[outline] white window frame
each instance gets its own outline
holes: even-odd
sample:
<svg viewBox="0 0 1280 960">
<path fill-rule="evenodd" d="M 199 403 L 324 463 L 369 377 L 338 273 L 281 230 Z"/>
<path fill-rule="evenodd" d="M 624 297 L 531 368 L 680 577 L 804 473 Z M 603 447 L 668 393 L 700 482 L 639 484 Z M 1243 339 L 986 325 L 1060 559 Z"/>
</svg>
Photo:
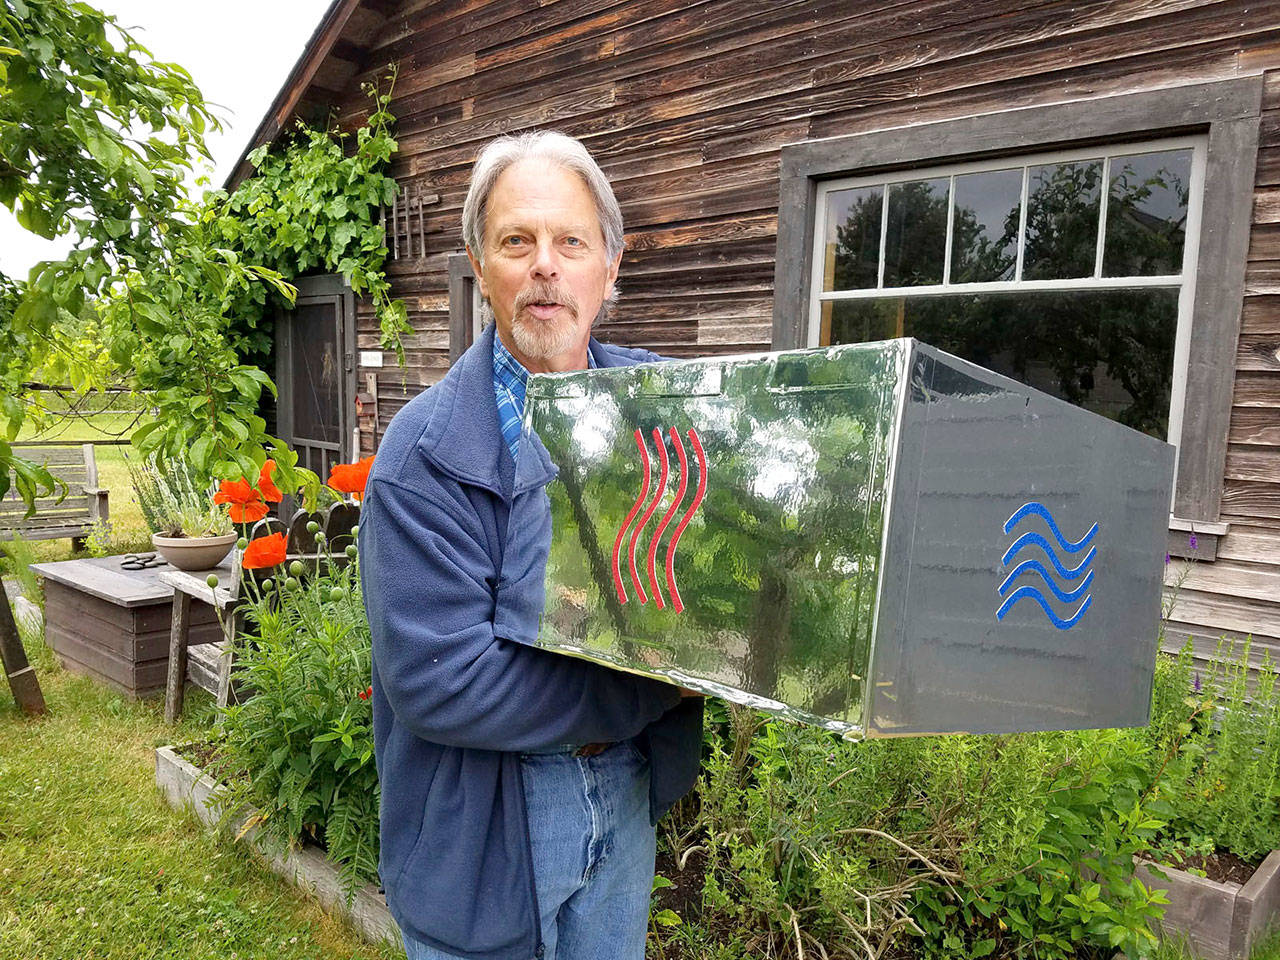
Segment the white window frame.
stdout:
<svg viewBox="0 0 1280 960">
<path fill-rule="evenodd" d="M 808 346 L 820 346 L 822 304 L 836 301 L 1015 292 L 1117 290 L 1143 288 L 1179 288 L 1179 295 L 1168 425 L 1168 442 L 1180 447 L 1197 268 L 1208 137 L 1199 134 L 1177 137 L 1114 142 L 1082 148 L 1011 155 L 980 161 L 916 167 L 875 174 L 827 180 L 817 183 L 809 301 Z M 1105 278 L 1102 273 L 1111 158 L 1172 150 L 1192 149 L 1192 156 L 1182 270 L 1176 275 Z M 1032 166 L 1103 159 L 1098 235 L 1094 271 L 1091 277 L 1045 280 L 1022 280 L 1029 172 Z M 1012 170 L 1022 167 L 1022 193 L 1014 279 L 968 283 L 950 283 L 952 228 L 956 177 L 973 173 Z M 947 226 L 943 283 L 901 287 L 883 287 L 888 206 L 888 188 L 891 184 L 949 178 Z M 827 197 L 832 192 L 868 186 L 885 186 L 881 207 L 881 232 L 878 248 L 877 287 L 854 290 L 824 291 Z"/>
</svg>

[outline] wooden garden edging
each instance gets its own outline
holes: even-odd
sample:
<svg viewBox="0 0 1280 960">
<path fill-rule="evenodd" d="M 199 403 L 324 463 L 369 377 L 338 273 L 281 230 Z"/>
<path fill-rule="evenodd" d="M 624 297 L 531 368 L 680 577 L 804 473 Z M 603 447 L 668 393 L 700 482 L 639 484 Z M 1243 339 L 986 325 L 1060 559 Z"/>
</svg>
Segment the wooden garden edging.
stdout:
<svg viewBox="0 0 1280 960">
<path fill-rule="evenodd" d="M 1169 903 L 1161 922 L 1165 930 L 1185 935 L 1199 956 L 1207 960 L 1246 960 L 1252 948 L 1280 918 L 1280 849 L 1270 853 L 1245 884 L 1217 882 L 1172 867 L 1160 866 L 1161 876 L 1155 875 L 1148 864 L 1139 862 L 1135 875 L 1149 888 L 1167 889 Z"/>
<path fill-rule="evenodd" d="M 315 896 L 326 912 L 349 920 L 364 938 L 372 942 L 389 941 L 396 944 L 401 942 L 399 930 L 387 907 L 385 899 L 376 886 L 367 883 L 358 888 L 350 903 L 343 891 L 338 868 L 313 847 L 289 848 L 253 827 L 243 833 L 240 840 L 259 852 L 273 871 Z M 176 809 L 188 808 L 206 826 L 213 827 L 222 816 L 217 782 L 178 754 L 171 745 L 156 748 L 156 784 L 170 806 Z M 244 823 L 258 812 L 247 807 L 234 818 L 232 827 L 239 835 Z"/>
</svg>

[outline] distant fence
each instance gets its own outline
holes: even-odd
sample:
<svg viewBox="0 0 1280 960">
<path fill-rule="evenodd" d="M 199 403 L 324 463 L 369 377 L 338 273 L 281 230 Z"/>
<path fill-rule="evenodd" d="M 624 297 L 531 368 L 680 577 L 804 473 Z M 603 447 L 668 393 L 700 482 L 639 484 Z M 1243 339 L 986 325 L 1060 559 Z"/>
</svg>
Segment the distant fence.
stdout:
<svg viewBox="0 0 1280 960">
<path fill-rule="evenodd" d="M 96 446 L 126 446 L 130 444 L 129 436 L 134 432 L 138 423 L 152 409 L 145 401 L 136 407 L 92 406 L 95 400 L 99 401 L 134 393 L 126 387 L 107 387 L 82 393 L 69 385 L 48 384 L 39 382 L 25 382 L 20 385 L 25 392 L 55 396 L 67 406 L 64 410 L 47 403 L 43 408 L 48 415 L 59 418 L 60 423 L 48 427 L 31 437 L 21 440 L 24 445 L 39 446 L 59 446 L 89 444 Z M 69 429 L 69 421 L 78 420 L 88 424 L 95 417 L 125 417 L 134 416 L 134 421 L 118 430 L 104 430 L 97 424 L 92 425 L 103 435 L 95 438 L 69 438 L 61 436 Z M 68 422 L 60 422 L 66 417 Z"/>
</svg>

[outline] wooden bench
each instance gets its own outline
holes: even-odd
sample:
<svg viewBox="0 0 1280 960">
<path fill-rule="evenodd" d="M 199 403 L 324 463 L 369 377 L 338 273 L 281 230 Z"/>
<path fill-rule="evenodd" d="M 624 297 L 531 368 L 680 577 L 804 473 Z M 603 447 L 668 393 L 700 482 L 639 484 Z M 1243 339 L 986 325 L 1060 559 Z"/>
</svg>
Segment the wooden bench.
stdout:
<svg viewBox="0 0 1280 960">
<path fill-rule="evenodd" d="M 38 498 L 34 515 L 26 517 L 27 507 L 11 488 L 0 501 L 0 540 L 8 540 L 20 536 L 25 540 L 71 538 L 74 549 L 82 549 L 87 535 L 96 522 L 109 520 L 108 491 L 100 488 L 93 444 L 61 444 L 48 442 L 12 443 L 12 454 L 46 467 L 52 475 L 66 483 L 68 488 L 66 497 L 59 501 L 56 494 Z"/>
</svg>

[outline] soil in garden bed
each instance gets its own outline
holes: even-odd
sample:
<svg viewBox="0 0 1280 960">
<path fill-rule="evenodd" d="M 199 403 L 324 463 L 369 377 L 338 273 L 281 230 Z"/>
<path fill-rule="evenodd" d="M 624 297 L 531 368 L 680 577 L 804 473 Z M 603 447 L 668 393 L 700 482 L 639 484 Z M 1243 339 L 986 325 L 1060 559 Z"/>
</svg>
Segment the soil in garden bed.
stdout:
<svg viewBox="0 0 1280 960">
<path fill-rule="evenodd" d="M 214 759 L 217 751 L 217 742 L 212 740 L 185 744 L 174 748 L 176 753 L 201 771 L 207 770 Z"/>
<path fill-rule="evenodd" d="M 1186 856 L 1181 863 L 1168 864 L 1184 871 L 1203 870 L 1207 879 L 1223 883 L 1234 883 L 1243 885 L 1251 878 L 1259 863 L 1251 863 L 1229 852 L 1219 852 L 1214 854 L 1204 855 L 1199 854 Z"/>
<path fill-rule="evenodd" d="M 657 891 L 654 912 L 669 908 L 684 918 L 696 917 L 700 913 L 705 869 L 705 854 L 699 850 L 693 851 L 686 861 L 684 871 L 679 870 L 677 861 L 668 850 L 659 850 L 656 860 L 656 873 L 672 881 L 672 886 Z"/>
</svg>

